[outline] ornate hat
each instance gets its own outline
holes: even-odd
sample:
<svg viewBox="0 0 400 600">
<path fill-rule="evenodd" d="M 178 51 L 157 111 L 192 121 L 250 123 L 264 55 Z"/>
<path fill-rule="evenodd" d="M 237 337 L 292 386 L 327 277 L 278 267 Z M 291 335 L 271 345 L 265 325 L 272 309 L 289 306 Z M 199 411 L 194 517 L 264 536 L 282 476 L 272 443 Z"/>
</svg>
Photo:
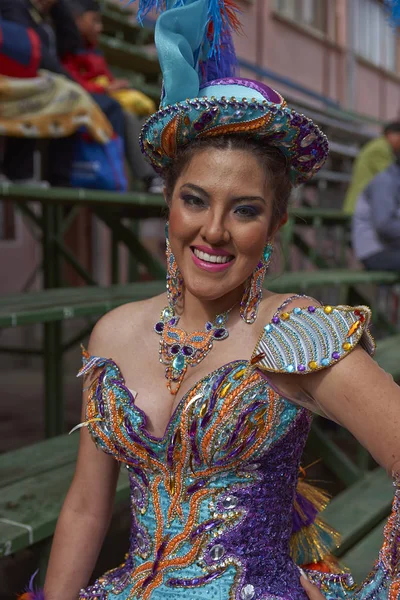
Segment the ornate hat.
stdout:
<svg viewBox="0 0 400 600">
<path fill-rule="evenodd" d="M 329 148 L 327 138 L 311 120 L 289 108 L 281 95 L 263 83 L 236 77 L 236 60 L 232 40 L 232 30 L 240 27 L 237 15 L 237 8 L 231 0 L 139 0 L 139 20 L 152 8 L 164 9 L 156 23 L 155 40 L 163 76 L 163 88 L 160 109 L 147 120 L 143 127 L 140 140 L 143 153 L 160 174 L 173 160 L 179 148 L 198 138 L 235 134 L 250 135 L 278 148 L 287 158 L 293 183 L 297 184 L 308 180 L 321 168 L 327 157 Z"/>
</svg>

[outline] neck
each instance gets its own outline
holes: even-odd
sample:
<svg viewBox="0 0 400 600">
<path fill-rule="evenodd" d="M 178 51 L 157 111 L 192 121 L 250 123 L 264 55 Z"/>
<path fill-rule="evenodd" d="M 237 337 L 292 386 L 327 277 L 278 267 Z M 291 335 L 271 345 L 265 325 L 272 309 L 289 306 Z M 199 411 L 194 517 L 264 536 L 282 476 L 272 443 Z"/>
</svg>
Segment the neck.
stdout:
<svg viewBox="0 0 400 600">
<path fill-rule="evenodd" d="M 184 302 L 182 310 L 177 310 L 177 313 L 182 315 L 180 320 L 185 323 L 185 327 L 190 330 L 203 329 L 206 322 L 209 321 L 213 322 L 216 316 L 227 311 L 237 304 L 239 306 L 243 293 L 243 287 L 241 286 L 219 298 L 212 300 L 206 300 L 198 298 L 186 290 L 184 296 Z"/>
</svg>

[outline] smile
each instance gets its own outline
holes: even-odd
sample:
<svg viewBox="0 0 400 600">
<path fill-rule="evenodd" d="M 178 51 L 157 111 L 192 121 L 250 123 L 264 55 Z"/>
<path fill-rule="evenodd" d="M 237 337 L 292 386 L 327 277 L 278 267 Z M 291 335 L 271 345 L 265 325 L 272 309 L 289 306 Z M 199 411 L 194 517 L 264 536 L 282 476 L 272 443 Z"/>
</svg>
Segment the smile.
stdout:
<svg viewBox="0 0 400 600">
<path fill-rule="evenodd" d="M 222 271 L 230 267 L 235 257 L 231 255 L 224 251 L 217 251 L 214 253 L 209 253 L 196 247 L 191 248 L 192 253 L 192 257 L 195 265 L 204 270 L 212 272 L 217 272 Z"/>
<path fill-rule="evenodd" d="M 208 253 L 201 251 L 194 247 L 193 251 L 194 255 L 198 258 L 204 261 L 212 263 L 224 264 L 229 262 L 234 258 L 231 256 L 224 256 L 212 254 L 208 254 Z"/>
</svg>

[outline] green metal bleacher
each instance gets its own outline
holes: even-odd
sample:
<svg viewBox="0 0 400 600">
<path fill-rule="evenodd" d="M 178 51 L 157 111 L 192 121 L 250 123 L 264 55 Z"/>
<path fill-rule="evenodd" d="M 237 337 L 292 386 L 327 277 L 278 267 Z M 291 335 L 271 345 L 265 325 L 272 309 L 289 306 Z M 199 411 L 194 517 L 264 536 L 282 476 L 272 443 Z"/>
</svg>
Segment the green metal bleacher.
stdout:
<svg viewBox="0 0 400 600">
<path fill-rule="evenodd" d="M 319 191 L 319 206 L 292 209 L 289 221 L 281 236 L 285 270 L 283 275 L 270 277 L 266 284 L 272 291 L 315 293 L 322 288 L 333 290 L 340 302 L 371 301 L 370 290 L 380 286 L 392 286 L 398 282 L 397 273 L 373 273 L 347 268 L 349 219 L 337 206 L 333 211 L 331 199 L 342 193 L 349 180 L 351 160 L 356 156 L 360 145 L 369 139 L 376 124 L 332 107 L 305 108 L 296 100 L 297 106 L 315 118 L 324 128 L 332 140 L 332 156 L 326 169 L 322 170 L 315 183 Z M 0 456 L 0 558 L 39 543 L 43 569 L 40 576 L 43 581 L 46 557 L 63 499 L 73 475 L 79 436 L 64 435 L 62 403 L 47 403 L 48 434 L 54 437 Z M 359 464 L 348 457 L 334 438 L 330 438 L 316 422 L 308 446 L 321 456 L 326 464 L 345 485 L 346 489 L 334 499 L 325 514 L 326 520 L 343 534 L 343 542 L 336 554 L 353 569 L 357 579 L 364 577 L 381 541 L 383 522 L 389 513 L 393 490 L 389 479 L 382 469 L 369 470 L 364 461 Z M 31 351 L 45 357 L 47 368 L 46 373 L 56 397 L 62 378 L 62 357 L 65 350 L 80 342 L 89 329 L 66 341 L 62 335 L 62 323 L 74 318 L 96 319 L 109 310 L 128 301 L 143 299 L 164 291 L 165 284 L 160 280 L 122 284 L 117 283 L 107 288 L 91 285 L 78 288 L 57 288 L 11 295 L 0 299 L 0 328 L 40 324 L 44 327 L 57 323 L 59 340 L 44 338 L 44 345 Z M 159 63 L 152 48 L 153 32 L 149 29 L 141 29 L 115 5 L 105 4 L 103 13 L 105 27 L 102 44 L 105 55 L 118 76 L 128 76 L 134 86 L 157 100 L 160 87 Z M 116 207 L 124 203 L 124 198 L 103 191 L 23 188 L 16 186 L 0 186 L 0 197 L 17 202 L 26 217 L 33 219 L 35 213 L 29 207 L 36 201 L 47 202 L 49 206 L 69 205 L 78 200 L 82 207 L 97 205 L 97 209 L 109 210 L 115 197 Z M 391 328 L 391 335 L 380 341 L 376 358 L 379 364 L 396 378 L 400 380 L 400 362 L 397 358 L 400 338 L 395 326 Z M 163 207 L 162 197 L 136 193 L 126 196 L 126 207 L 132 209 L 134 219 L 159 217 Z M 335 232 L 338 256 L 327 256 L 303 234 L 308 229 Z M 295 244 L 308 268 L 300 272 L 291 271 L 290 249 Z M 117 503 L 129 497 L 129 488 L 125 472 L 118 483 Z M 164 267 L 160 264 L 155 271 L 160 276 Z M 3 347 L 0 351 L 13 350 Z"/>
</svg>

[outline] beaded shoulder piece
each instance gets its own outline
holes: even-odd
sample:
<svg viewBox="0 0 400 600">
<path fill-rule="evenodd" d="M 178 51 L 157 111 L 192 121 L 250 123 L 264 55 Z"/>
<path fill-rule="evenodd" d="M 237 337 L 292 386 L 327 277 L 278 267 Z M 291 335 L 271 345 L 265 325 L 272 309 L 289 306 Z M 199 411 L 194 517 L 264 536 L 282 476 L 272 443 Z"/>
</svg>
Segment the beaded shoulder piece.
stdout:
<svg viewBox="0 0 400 600">
<path fill-rule="evenodd" d="M 296 307 L 291 312 L 285 312 L 275 315 L 270 323 L 266 325 L 253 353 L 252 362 L 257 364 L 257 368 L 265 372 L 306 374 L 332 366 L 350 353 L 359 343 L 371 356 L 375 352 L 375 343 L 369 331 L 369 326 L 371 318 L 371 310 L 365 306 L 352 307 L 339 305 L 335 307 L 329 306 L 307 306 L 303 308 Z"/>
</svg>

